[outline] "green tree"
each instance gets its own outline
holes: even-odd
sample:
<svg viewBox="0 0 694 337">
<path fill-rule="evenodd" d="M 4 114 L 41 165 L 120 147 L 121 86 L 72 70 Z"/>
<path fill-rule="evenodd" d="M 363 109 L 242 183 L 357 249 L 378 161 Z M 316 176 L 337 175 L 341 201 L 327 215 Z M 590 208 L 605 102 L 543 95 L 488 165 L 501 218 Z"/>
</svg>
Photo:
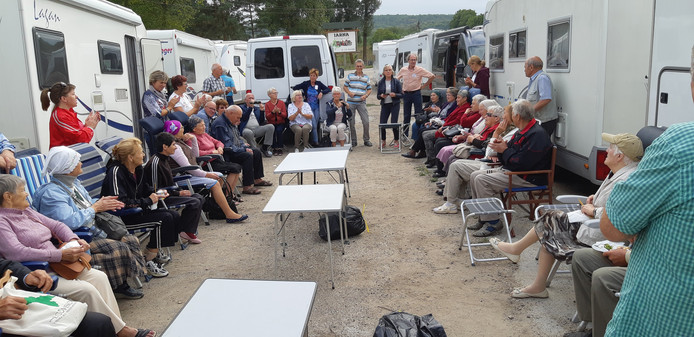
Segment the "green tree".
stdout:
<svg viewBox="0 0 694 337">
<path fill-rule="evenodd" d="M 367 60 L 367 49 L 368 51 L 367 39 L 373 27 L 373 17 L 375 12 L 377 11 L 381 4 L 381 0 L 361 0 L 360 12 L 360 16 L 362 23 L 362 58 Z"/>
<path fill-rule="evenodd" d="M 449 28 L 453 28 L 465 26 L 472 27 L 483 24 L 484 18 L 483 14 L 477 14 L 474 10 L 468 9 L 458 10 L 454 15 L 452 20 L 450 21 Z"/>
<path fill-rule="evenodd" d="M 246 40 L 248 36 L 241 22 L 242 18 L 241 12 L 234 2 L 227 0 L 217 0 L 213 2 L 204 2 L 196 4 L 196 14 L 193 20 L 194 24 L 189 27 L 187 31 L 192 34 L 214 40 Z"/>
<path fill-rule="evenodd" d="M 297 0 L 293 1 L 277 0 L 267 0 L 263 8 L 258 11 L 259 24 L 272 35 L 286 34 L 290 35 L 297 34 L 320 34 L 323 32 L 322 25 L 328 21 L 326 8 L 324 0 Z"/>
<path fill-rule="evenodd" d="M 144 24 L 147 29 L 176 29 L 185 31 L 192 23 L 196 13 L 196 4 L 206 0 L 169 0 L 161 1 L 139 0 L 112 0 L 112 2 L 125 6 L 133 10 L 141 17 Z"/>
<path fill-rule="evenodd" d="M 402 36 L 396 32 L 393 28 L 394 27 L 390 27 L 386 28 L 380 28 L 375 30 L 372 35 L 370 39 L 371 43 L 377 43 L 386 40 L 395 40 L 401 38 Z"/>
</svg>

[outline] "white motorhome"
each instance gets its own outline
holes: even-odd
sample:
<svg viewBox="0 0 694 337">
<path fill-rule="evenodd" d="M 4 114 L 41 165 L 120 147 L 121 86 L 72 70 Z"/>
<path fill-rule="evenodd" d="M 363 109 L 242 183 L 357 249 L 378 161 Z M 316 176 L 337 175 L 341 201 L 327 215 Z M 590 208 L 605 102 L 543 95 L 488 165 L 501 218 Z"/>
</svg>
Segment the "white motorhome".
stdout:
<svg viewBox="0 0 694 337">
<path fill-rule="evenodd" d="M 557 164 L 597 184 L 604 179 L 609 170 L 603 163 L 606 154 L 600 133 L 635 133 L 645 125 L 665 126 L 694 119 L 694 111 L 689 86 L 690 77 L 689 72 L 692 43 L 694 39 L 694 1 L 662 0 L 629 1 L 625 0 L 499 0 L 488 2 L 484 30 L 488 42 L 487 63 L 491 72 L 490 84 L 492 96 L 504 106 L 518 98 L 529 82 L 524 73 L 524 61 L 530 56 L 540 56 L 544 62 L 544 69 L 551 78 L 560 118 L 554 137 L 558 150 Z"/>
<path fill-rule="evenodd" d="M 385 40 L 380 42 L 373 44 L 373 48 L 374 62 L 373 67 L 377 75 L 378 73 L 378 79 L 374 79 L 377 81 L 383 77 L 382 73 L 384 65 L 388 64 L 394 67 L 396 55 L 396 49 L 397 41 L 393 40 Z"/>
<path fill-rule="evenodd" d="M 472 72 L 467 65 L 468 58 L 474 54 L 484 60 L 485 54 L 485 39 L 483 30 L 479 27 L 470 28 L 465 26 L 435 33 L 434 38 L 434 44 L 432 52 L 433 56 L 433 63 L 431 71 L 436 76 L 432 84 L 434 88 L 460 87 L 465 84 L 460 80 L 466 75 L 471 76 Z"/>
<path fill-rule="evenodd" d="M 273 86 L 278 92 L 278 98 L 283 99 L 288 98 L 292 87 L 309 79 L 309 69 L 316 68 L 319 72 L 318 80 L 331 89 L 338 84 L 338 70 L 336 66 L 335 56 L 324 35 L 297 35 L 295 36 L 280 36 L 250 39 L 247 47 L 248 51 L 246 69 L 246 92 L 253 92 L 257 100 L 265 102 L 269 99 L 266 91 Z M 324 95 L 320 104 L 322 121 L 326 119 L 325 110 L 325 103 L 331 99 L 331 95 Z"/>
<path fill-rule="evenodd" d="M 20 149 L 35 147 L 46 154 L 49 146 L 49 125 L 50 111 L 43 111 L 40 102 L 40 91 L 59 81 L 76 85 L 76 93 L 85 104 L 100 112 L 104 122 L 97 126 L 93 141 L 112 136 L 131 137 L 139 132 L 140 100 L 147 84 L 146 73 L 161 68 L 161 50 L 159 41 L 143 39 L 146 33 L 140 17 L 130 9 L 102 0 L 5 0 L 0 3 L 0 29 L 3 33 L 4 48 L 0 48 L 0 70 L 7 85 L 4 93 L 5 101 L 0 112 L 0 131 L 5 135 Z M 89 114 L 81 105 L 74 109 L 83 120 Z"/>
<path fill-rule="evenodd" d="M 218 61 L 222 66 L 224 68 L 228 70 L 229 75 L 234 81 L 237 92 L 234 96 L 234 101 L 237 102 L 243 101 L 246 88 L 246 80 L 245 67 L 247 55 L 247 42 L 238 40 L 230 41 L 214 41 L 218 56 Z"/>
<path fill-rule="evenodd" d="M 411 34 L 397 40 L 396 47 L 396 57 L 394 69 L 394 73 L 397 74 L 402 67 L 408 65 L 408 56 L 413 53 L 417 55 L 418 59 L 417 65 L 429 71 L 432 71 L 432 54 L 434 39 L 434 35 L 441 30 L 430 28 L 417 33 Z M 431 90 L 431 88 L 426 88 L 422 90 L 422 95 L 428 97 Z M 427 80 L 423 79 L 423 83 Z"/>
<path fill-rule="evenodd" d="M 214 44 L 211 40 L 177 30 L 147 30 L 147 37 L 161 41 L 161 52 L 163 57 L 164 70 L 170 78 L 176 75 L 186 76 L 189 87 L 196 92 L 202 90 L 203 81 L 211 75 L 211 66 L 218 61 L 217 52 Z"/>
</svg>

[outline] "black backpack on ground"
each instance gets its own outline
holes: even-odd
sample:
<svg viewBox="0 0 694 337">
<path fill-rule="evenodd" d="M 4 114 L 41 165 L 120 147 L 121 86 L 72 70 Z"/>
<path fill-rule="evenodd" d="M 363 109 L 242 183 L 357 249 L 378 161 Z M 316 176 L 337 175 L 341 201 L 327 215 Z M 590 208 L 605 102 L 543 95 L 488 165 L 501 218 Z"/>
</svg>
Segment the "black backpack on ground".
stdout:
<svg viewBox="0 0 694 337">
<path fill-rule="evenodd" d="M 361 212 L 357 207 L 348 205 L 343 212 L 344 220 L 346 223 L 348 236 L 351 237 L 358 235 L 364 231 L 366 227 L 366 225 Z M 339 218 L 337 213 L 329 213 L 330 221 L 330 234 L 331 240 L 340 240 Z M 323 240 L 327 241 L 326 223 L 325 216 L 321 216 L 319 220 L 319 235 Z"/>
</svg>

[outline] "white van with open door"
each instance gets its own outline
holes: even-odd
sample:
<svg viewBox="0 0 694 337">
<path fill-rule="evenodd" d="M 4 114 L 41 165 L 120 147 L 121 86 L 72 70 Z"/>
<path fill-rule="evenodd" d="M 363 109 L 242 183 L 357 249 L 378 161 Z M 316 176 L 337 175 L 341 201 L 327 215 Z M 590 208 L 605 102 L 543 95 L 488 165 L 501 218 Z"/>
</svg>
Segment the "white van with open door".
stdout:
<svg viewBox="0 0 694 337">
<path fill-rule="evenodd" d="M 273 86 L 278 92 L 278 97 L 283 100 L 289 97 L 291 87 L 309 79 L 309 69 L 316 68 L 319 72 L 318 80 L 331 89 L 338 84 L 338 73 L 334 54 L 327 42 L 327 37 L 320 35 L 298 35 L 296 36 L 280 36 L 250 39 L 247 46 L 246 85 L 246 92 L 252 92 L 257 100 L 265 102 L 269 100 L 267 90 Z M 321 120 L 326 120 L 325 103 L 331 99 L 331 95 L 324 95 L 320 105 L 321 109 Z"/>
</svg>

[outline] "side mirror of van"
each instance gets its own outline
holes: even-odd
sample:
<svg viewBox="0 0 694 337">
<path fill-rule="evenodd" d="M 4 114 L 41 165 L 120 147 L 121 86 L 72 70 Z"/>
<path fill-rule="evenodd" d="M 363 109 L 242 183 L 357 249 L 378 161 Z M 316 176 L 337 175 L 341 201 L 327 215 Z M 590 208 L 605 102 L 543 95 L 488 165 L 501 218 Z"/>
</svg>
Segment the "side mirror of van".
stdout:
<svg viewBox="0 0 694 337">
<path fill-rule="evenodd" d="M 340 79 L 344 78 L 344 68 L 338 68 L 338 78 Z"/>
</svg>

